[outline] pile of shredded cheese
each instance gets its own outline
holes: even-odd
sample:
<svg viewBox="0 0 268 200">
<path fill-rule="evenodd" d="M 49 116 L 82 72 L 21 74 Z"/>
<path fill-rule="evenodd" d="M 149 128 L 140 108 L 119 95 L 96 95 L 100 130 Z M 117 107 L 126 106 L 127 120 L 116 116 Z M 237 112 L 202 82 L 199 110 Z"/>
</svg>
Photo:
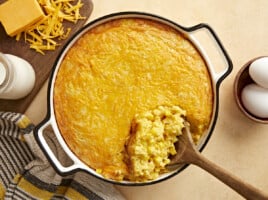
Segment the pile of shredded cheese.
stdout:
<svg viewBox="0 0 268 200">
<path fill-rule="evenodd" d="M 80 0 L 38 0 L 38 2 L 43 9 L 46 15 L 46 17 L 31 27 L 27 27 L 24 31 L 16 35 L 16 41 L 20 40 L 21 36 L 24 35 L 25 41 L 29 43 L 31 48 L 42 54 L 45 54 L 44 51 L 51 50 L 55 50 L 58 45 L 57 41 L 64 39 L 70 34 L 71 28 L 65 29 L 63 25 L 64 20 L 66 20 L 75 23 L 80 19 L 85 19 L 80 14 L 80 9 L 83 5 Z"/>
</svg>

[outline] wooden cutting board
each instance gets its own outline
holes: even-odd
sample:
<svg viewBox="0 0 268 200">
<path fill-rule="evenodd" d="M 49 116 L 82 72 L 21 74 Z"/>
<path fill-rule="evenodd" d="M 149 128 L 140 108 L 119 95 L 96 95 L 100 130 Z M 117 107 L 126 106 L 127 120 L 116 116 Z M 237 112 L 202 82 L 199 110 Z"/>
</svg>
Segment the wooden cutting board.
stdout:
<svg viewBox="0 0 268 200">
<path fill-rule="evenodd" d="M 17 100 L 8 100 L 0 99 L 0 111 L 8 111 L 24 113 L 27 108 L 33 99 L 49 76 L 52 68 L 53 68 L 54 63 L 65 43 L 67 43 L 68 39 L 62 40 L 60 42 L 61 45 L 54 51 L 48 51 L 43 55 L 29 48 L 29 44 L 25 43 L 23 39 L 16 41 L 15 38 L 11 38 L 6 34 L 4 29 L 0 23 L 0 52 L 5 53 L 12 54 L 23 58 L 32 64 L 36 74 L 36 80 L 35 85 L 33 89 L 29 95 L 21 99 Z M 69 35 L 69 38 L 73 36 L 75 32 L 76 32 L 84 25 L 91 14 L 92 13 L 93 5 L 91 0 L 82 0 L 81 2 L 84 4 L 80 11 L 81 15 L 85 17 L 83 20 L 79 20 L 76 24 L 67 22 L 64 23 L 65 28 L 70 27 L 72 30 Z M 6 1 L 4 0 L 0 0 L 0 4 Z"/>
</svg>

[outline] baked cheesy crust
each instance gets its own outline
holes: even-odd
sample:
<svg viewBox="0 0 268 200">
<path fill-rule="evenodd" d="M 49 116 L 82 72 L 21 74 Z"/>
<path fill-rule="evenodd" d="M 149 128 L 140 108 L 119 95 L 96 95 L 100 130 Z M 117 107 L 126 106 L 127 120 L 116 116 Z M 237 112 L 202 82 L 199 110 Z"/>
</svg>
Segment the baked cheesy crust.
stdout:
<svg viewBox="0 0 268 200">
<path fill-rule="evenodd" d="M 145 19 L 131 18 L 110 21 L 93 28 L 84 34 L 70 49 L 64 58 L 59 69 L 54 86 L 54 110 L 59 129 L 65 141 L 73 152 L 84 162 L 106 177 L 117 180 L 128 178 L 129 168 L 124 160 L 125 154 L 125 144 L 128 139 L 132 120 L 135 114 L 154 109 L 160 105 L 178 105 L 187 112 L 187 119 L 190 123 L 193 136 L 196 142 L 210 124 L 213 106 L 213 95 L 211 82 L 206 64 L 191 42 L 179 32 L 170 27 L 160 23 Z"/>
</svg>

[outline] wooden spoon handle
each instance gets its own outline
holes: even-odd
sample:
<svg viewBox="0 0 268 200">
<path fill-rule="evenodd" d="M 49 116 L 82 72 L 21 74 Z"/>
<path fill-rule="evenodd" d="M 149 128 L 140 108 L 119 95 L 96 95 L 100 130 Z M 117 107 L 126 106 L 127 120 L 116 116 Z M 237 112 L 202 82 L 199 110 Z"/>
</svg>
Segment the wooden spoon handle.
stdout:
<svg viewBox="0 0 268 200">
<path fill-rule="evenodd" d="M 229 186 L 238 193 L 244 197 L 249 200 L 268 200 L 268 195 L 263 193 L 258 189 L 240 179 L 213 163 L 203 156 L 198 152 L 196 152 L 195 159 L 192 160 L 191 163 L 196 165 L 200 167 L 208 172 L 213 175 L 224 183 Z"/>
</svg>

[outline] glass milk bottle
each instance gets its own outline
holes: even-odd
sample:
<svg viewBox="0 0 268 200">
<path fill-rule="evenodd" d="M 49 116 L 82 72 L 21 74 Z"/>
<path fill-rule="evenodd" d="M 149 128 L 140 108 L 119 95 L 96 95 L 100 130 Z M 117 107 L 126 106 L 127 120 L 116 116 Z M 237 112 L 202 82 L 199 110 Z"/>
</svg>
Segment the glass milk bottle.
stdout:
<svg viewBox="0 0 268 200">
<path fill-rule="evenodd" d="M 35 73 L 30 63 L 29 63 L 25 60 L 14 55 L 6 54 L 4 54 L 0 52 L 0 99 L 19 99 L 24 97 L 30 93 L 34 86 L 35 82 Z"/>
</svg>

